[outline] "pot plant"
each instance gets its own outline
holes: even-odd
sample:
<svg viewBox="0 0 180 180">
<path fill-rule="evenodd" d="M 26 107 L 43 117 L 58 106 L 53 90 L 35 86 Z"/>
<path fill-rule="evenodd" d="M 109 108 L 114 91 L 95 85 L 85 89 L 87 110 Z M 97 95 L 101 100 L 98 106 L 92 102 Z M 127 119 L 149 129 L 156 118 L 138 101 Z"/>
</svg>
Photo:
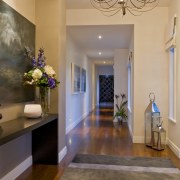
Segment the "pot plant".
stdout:
<svg viewBox="0 0 180 180">
<path fill-rule="evenodd" d="M 120 96 L 119 95 L 115 95 L 116 103 L 116 110 L 115 114 L 113 118 L 113 122 L 118 122 L 122 124 L 123 119 L 124 120 L 127 120 L 128 116 L 127 115 L 126 107 L 128 100 L 127 102 L 125 94 L 120 94 Z M 119 97 L 121 96 L 121 101 L 119 105 Z"/>
</svg>

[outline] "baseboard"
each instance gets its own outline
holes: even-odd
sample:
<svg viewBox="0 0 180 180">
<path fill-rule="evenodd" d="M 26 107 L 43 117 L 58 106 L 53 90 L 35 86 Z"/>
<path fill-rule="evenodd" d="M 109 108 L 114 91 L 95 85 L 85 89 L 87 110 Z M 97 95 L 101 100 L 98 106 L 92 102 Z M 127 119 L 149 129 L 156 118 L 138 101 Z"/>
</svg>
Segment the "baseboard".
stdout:
<svg viewBox="0 0 180 180">
<path fill-rule="evenodd" d="M 81 117 L 81 122 L 83 120 L 89 115 L 90 111 L 86 113 L 84 113 Z"/>
<path fill-rule="evenodd" d="M 66 134 L 67 134 L 76 126 L 78 125 L 76 124 L 79 124 L 81 120 L 82 119 L 78 119 L 78 120 L 72 123 L 67 127 L 66 128 Z"/>
<path fill-rule="evenodd" d="M 67 147 L 66 146 L 59 152 L 58 157 L 58 162 L 59 164 L 66 155 L 67 153 Z"/>
<path fill-rule="evenodd" d="M 26 159 L 12 170 L 7 174 L 5 176 L 1 178 L 0 179 L 3 180 L 13 180 L 15 179 L 21 174 L 28 168 L 31 166 L 32 166 L 32 156 L 30 156 Z"/>
<path fill-rule="evenodd" d="M 67 134 L 74 128 L 84 119 L 88 116 L 90 112 L 86 113 L 84 113 L 78 120 L 70 124 L 66 129 L 66 134 Z"/>
<path fill-rule="evenodd" d="M 167 144 L 169 147 L 175 154 L 179 159 L 180 157 L 180 148 L 178 148 L 169 138 L 167 141 Z"/>
<path fill-rule="evenodd" d="M 142 136 L 133 136 L 133 143 L 144 143 L 144 137 Z"/>
</svg>

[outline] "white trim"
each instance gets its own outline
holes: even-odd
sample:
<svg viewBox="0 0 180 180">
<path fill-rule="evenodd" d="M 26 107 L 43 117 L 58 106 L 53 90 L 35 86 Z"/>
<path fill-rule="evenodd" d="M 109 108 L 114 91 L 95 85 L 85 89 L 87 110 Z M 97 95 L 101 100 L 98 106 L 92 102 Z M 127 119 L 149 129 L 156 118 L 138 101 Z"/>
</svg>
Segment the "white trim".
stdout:
<svg viewBox="0 0 180 180">
<path fill-rule="evenodd" d="M 180 148 L 179 148 L 169 139 L 168 138 L 167 143 L 168 145 L 171 150 L 175 153 L 178 158 L 180 158 Z"/>
<path fill-rule="evenodd" d="M 90 112 L 86 112 L 88 113 L 85 113 L 76 121 L 72 123 L 67 127 L 66 128 L 66 134 L 67 134 L 74 128 L 83 120 L 88 116 Z M 92 112 L 92 111 L 91 110 L 91 112 Z"/>
<path fill-rule="evenodd" d="M 66 155 L 67 153 L 67 147 L 65 146 L 58 154 L 58 162 L 59 164 Z"/>
<path fill-rule="evenodd" d="M 133 136 L 133 143 L 144 143 L 144 137 L 142 136 Z"/>
<path fill-rule="evenodd" d="M 169 49 L 176 46 L 176 33 L 177 29 L 176 31 L 177 27 L 177 15 L 175 14 L 171 19 L 168 24 L 166 30 L 166 39 L 165 46 L 166 50 L 170 50 Z"/>
<path fill-rule="evenodd" d="M 131 106 L 130 108 L 129 106 L 127 107 L 130 114 L 132 114 Z"/>
<path fill-rule="evenodd" d="M 32 166 L 32 156 L 30 156 L 26 159 L 12 170 L 3 177 L 2 176 L 1 180 L 13 180 L 15 179 L 21 174 L 28 168 L 31 166 Z"/>
<path fill-rule="evenodd" d="M 177 79 L 176 81 L 176 48 L 174 48 L 174 52 L 172 53 L 169 49 L 169 116 L 172 116 L 168 118 L 170 119 L 169 120 L 175 123 L 176 123 L 176 98 L 177 100 L 176 95 L 177 95 L 176 88 L 177 88 L 176 83 Z"/>
<path fill-rule="evenodd" d="M 128 123 L 128 127 L 132 141 L 133 141 L 133 132 L 129 122 Z"/>
<path fill-rule="evenodd" d="M 148 172 L 163 173 L 165 172 L 169 174 L 179 174 L 180 172 L 178 168 L 171 168 L 155 167 L 150 167 L 146 168 L 148 167 L 133 166 L 129 166 L 113 165 L 96 164 L 77 163 L 72 163 L 68 166 L 73 168 L 88 169 L 100 169 L 109 170 L 120 171 L 124 171 L 141 172 Z"/>
<path fill-rule="evenodd" d="M 176 124 L 176 120 L 170 117 L 168 119 L 172 122 Z"/>
</svg>

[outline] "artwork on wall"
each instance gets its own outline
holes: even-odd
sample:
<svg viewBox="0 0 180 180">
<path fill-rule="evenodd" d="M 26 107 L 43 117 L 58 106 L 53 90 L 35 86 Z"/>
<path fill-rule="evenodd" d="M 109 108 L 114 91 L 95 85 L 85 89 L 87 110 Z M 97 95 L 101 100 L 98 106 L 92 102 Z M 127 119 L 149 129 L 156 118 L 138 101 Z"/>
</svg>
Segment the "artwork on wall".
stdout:
<svg viewBox="0 0 180 180">
<path fill-rule="evenodd" d="M 33 52 L 35 49 L 35 25 L 33 24 L 13 9 L 4 2 L 0 0 L 0 103 L 14 103 L 25 102 L 34 100 L 35 94 L 34 87 L 27 87 L 23 85 L 23 74 L 32 68 L 31 63 L 24 57 L 25 47 L 29 47 Z"/>
<path fill-rule="evenodd" d="M 72 66 L 71 70 L 72 78 L 72 84 L 71 82 L 72 86 L 72 93 L 79 93 L 80 91 L 80 86 L 81 72 L 81 68 L 78 66 L 72 63 L 71 68 Z"/>
<path fill-rule="evenodd" d="M 81 68 L 81 92 L 86 92 L 86 70 L 83 68 Z"/>
<path fill-rule="evenodd" d="M 75 94 L 83 92 L 86 92 L 86 71 L 85 69 L 78 66 L 72 63 L 71 66 L 71 81 L 72 81 L 71 83 L 72 93 Z"/>
</svg>

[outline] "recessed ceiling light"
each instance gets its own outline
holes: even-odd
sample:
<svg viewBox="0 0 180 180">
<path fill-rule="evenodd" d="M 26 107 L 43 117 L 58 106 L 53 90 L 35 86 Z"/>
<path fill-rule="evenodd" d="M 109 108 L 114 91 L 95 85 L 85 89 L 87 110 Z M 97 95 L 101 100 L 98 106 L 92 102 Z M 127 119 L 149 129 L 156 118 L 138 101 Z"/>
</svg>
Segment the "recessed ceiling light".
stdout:
<svg viewBox="0 0 180 180">
<path fill-rule="evenodd" d="M 98 39 L 102 39 L 102 35 L 98 35 Z"/>
<path fill-rule="evenodd" d="M 100 55 L 103 53 L 99 52 L 99 56 Z"/>
</svg>

